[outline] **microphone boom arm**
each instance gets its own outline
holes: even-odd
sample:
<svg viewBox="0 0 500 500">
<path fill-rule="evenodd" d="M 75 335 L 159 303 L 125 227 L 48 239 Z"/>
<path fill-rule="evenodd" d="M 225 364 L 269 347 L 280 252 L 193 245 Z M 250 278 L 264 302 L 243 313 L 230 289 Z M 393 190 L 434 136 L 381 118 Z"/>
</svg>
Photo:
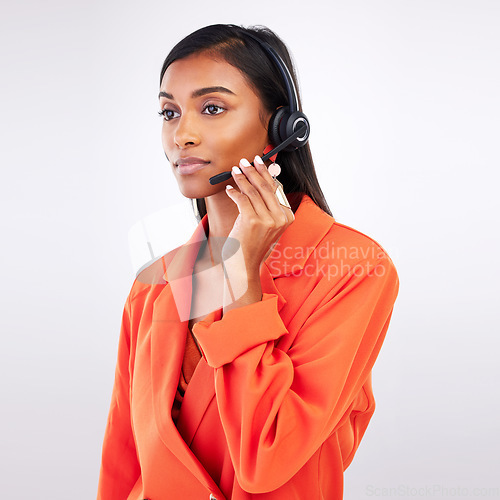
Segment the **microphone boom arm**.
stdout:
<svg viewBox="0 0 500 500">
<path fill-rule="evenodd" d="M 294 132 L 291 136 L 277 146 L 262 157 L 263 162 L 267 161 L 273 156 L 279 152 L 290 144 L 300 136 L 303 131 L 305 131 L 307 127 L 304 123 L 299 129 Z M 232 177 L 231 171 L 225 171 L 210 178 L 209 181 L 211 185 L 214 185 L 227 180 Z M 252 161 L 250 165 L 254 166 Z"/>
</svg>

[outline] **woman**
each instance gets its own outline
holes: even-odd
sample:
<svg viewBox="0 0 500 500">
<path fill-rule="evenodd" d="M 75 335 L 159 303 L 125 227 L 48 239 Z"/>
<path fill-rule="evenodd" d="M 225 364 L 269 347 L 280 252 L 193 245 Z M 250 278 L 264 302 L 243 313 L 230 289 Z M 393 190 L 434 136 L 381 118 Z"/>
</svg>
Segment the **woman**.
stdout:
<svg viewBox="0 0 500 500">
<path fill-rule="evenodd" d="M 162 144 L 182 194 L 194 201 L 199 224 L 187 244 L 155 261 L 136 277 L 124 308 L 113 393 L 103 444 L 98 493 L 99 500 L 180 498 L 185 499 L 342 499 L 344 471 L 351 462 L 375 408 L 370 375 L 387 330 L 400 283 L 390 256 L 373 239 L 334 220 L 319 186 L 308 145 L 279 153 L 277 159 L 286 200 L 280 197 L 273 175 L 279 170 L 261 161 L 262 153 L 277 145 L 269 137 L 268 124 L 278 110 L 291 104 L 287 84 L 262 41 L 279 55 L 293 75 L 291 59 L 282 41 L 269 29 L 247 29 L 232 25 L 215 25 L 198 30 L 181 41 L 166 58 L 160 76 L 160 113 L 163 118 Z M 227 181 L 211 184 L 211 177 L 232 170 Z"/>
</svg>

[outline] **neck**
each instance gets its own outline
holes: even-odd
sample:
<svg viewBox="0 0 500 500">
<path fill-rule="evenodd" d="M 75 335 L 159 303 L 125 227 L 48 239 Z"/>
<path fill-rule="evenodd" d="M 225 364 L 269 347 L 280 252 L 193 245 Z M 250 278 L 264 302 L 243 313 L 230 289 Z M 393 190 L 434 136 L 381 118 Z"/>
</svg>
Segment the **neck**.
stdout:
<svg viewBox="0 0 500 500">
<path fill-rule="evenodd" d="M 208 238 L 213 257 L 217 263 L 221 261 L 220 257 L 224 243 L 232 229 L 239 212 L 237 205 L 231 200 L 224 190 L 213 195 L 206 197 L 205 201 L 208 223 Z"/>
</svg>

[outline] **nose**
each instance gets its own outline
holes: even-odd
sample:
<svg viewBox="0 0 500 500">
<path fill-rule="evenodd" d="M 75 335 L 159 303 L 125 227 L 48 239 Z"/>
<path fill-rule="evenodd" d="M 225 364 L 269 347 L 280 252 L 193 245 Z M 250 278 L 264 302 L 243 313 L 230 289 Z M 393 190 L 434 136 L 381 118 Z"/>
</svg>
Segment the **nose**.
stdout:
<svg viewBox="0 0 500 500">
<path fill-rule="evenodd" d="M 174 134 L 174 141 L 176 146 L 181 149 L 199 144 L 200 140 L 200 135 L 196 124 L 196 120 L 187 113 L 178 118 Z"/>
</svg>

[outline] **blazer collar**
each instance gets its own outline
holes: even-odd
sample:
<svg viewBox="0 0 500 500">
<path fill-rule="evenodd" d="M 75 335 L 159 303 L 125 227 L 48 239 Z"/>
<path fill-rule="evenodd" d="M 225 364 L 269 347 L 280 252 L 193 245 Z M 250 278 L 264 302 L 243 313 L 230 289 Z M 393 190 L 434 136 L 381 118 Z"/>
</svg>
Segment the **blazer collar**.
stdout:
<svg viewBox="0 0 500 500">
<path fill-rule="evenodd" d="M 280 277 L 298 273 L 303 269 L 309 257 L 314 250 L 330 229 L 335 222 L 335 219 L 319 208 L 309 196 L 304 193 L 300 204 L 295 214 L 295 219 L 291 225 L 287 228 L 281 236 L 270 254 L 264 262 L 268 268 L 270 273 L 274 279 Z"/>
</svg>

